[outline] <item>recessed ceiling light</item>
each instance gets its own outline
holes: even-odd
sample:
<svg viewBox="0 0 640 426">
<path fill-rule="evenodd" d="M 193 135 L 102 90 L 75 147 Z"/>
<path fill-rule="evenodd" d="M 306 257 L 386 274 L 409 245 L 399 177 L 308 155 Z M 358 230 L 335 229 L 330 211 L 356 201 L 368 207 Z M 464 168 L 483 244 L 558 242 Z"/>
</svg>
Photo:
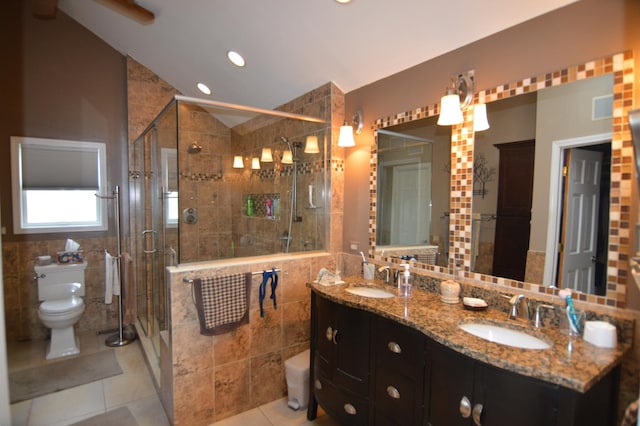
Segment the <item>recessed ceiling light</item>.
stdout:
<svg viewBox="0 0 640 426">
<path fill-rule="evenodd" d="M 334 0 L 337 2 L 341 4 L 347 4 L 351 2 L 353 0 Z"/>
<path fill-rule="evenodd" d="M 197 83 L 197 88 L 203 93 L 207 95 L 209 95 L 211 94 L 211 90 L 210 89 L 206 84 L 202 83 Z"/>
<path fill-rule="evenodd" d="M 235 65 L 239 67 L 244 67 L 245 65 L 245 61 L 244 59 L 238 52 L 234 51 L 229 51 L 228 50 L 227 55 L 230 61 Z"/>
</svg>

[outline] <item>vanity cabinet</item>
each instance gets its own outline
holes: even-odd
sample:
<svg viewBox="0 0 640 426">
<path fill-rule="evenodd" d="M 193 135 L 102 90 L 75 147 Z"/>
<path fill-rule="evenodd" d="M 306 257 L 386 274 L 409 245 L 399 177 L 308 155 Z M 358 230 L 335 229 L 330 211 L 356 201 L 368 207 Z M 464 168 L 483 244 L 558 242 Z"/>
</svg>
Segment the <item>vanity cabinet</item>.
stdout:
<svg viewBox="0 0 640 426">
<path fill-rule="evenodd" d="M 339 424 L 354 425 L 412 426 L 417 425 L 442 426 L 501 426 L 505 425 L 532 426 L 608 426 L 615 423 L 619 367 L 615 368 L 597 381 L 585 394 L 561 386 L 492 366 L 450 349 L 410 327 L 377 315 L 328 300 L 313 291 L 311 298 L 311 347 L 310 398 L 307 415 L 309 420 L 316 419 L 318 404 Z M 528 356 L 538 356 L 535 350 Z"/>
<path fill-rule="evenodd" d="M 425 395 L 427 410 L 428 425 L 433 426 L 466 425 L 501 425 L 516 424 L 520 426 L 609 425 L 614 424 L 615 378 L 615 372 L 605 377 L 584 395 L 549 383 L 496 368 L 479 362 L 433 342 L 429 346 L 429 373 L 428 386 Z"/>
<path fill-rule="evenodd" d="M 424 410 L 423 401 L 423 382 L 425 363 L 425 338 L 419 332 L 390 320 L 380 317 L 375 317 L 373 323 L 373 355 L 375 362 L 373 403 L 374 407 L 374 425 L 421 425 Z"/>
<path fill-rule="evenodd" d="M 311 373 L 312 399 L 315 395 L 315 401 L 309 405 L 315 418 L 316 403 L 320 404 L 328 414 L 342 424 L 364 425 L 369 424 L 370 415 L 369 411 L 370 375 L 370 341 L 371 315 L 366 312 L 335 303 L 312 293 L 312 353 L 313 369 Z"/>
</svg>

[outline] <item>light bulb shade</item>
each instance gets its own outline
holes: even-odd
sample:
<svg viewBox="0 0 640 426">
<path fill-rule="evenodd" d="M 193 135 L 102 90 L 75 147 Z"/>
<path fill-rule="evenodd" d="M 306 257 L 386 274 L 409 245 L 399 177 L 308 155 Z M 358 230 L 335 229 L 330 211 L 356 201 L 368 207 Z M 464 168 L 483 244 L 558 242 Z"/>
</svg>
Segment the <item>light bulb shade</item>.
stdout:
<svg viewBox="0 0 640 426">
<path fill-rule="evenodd" d="M 355 141 L 353 133 L 353 129 L 351 125 L 346 124 L 340 127 L 340 132 L 338 142 L 338 147 L 351 147 L 355 146 Z"/>
<path fill-rule="evenodd" d="M 463 116 L 462 111 L 460 107 L 460 98 L 458 94 L 447 94 L 441 98 L 440 109 L 440 113 L 439 118 L 437 124 L 443 126 L 459 124 L 463 122 Z"/>
<path fill-rule="evenodd" d="M 284 151 L 283 152 L 282 163 L 285 164 L 293 164 L 293 155 L 291 150 L 286 150 Z"/>
<path fill-rule="evenodd" d="M 483 131 L 489 129 L 490 126 L 488 122 L 486 107 L 486 104 L 482 103 L 474 105 L 474 131 Z"/>
<path fill-rule="evenodd" d="M 311 136 L 307 136 L 306 141 L 304 152 L 312 154 L 319 153 L 318 138 L 318 137 L 314 135 L 309 135 Z"/>
<path fill-rule="evenodd" d="M 252 160 L 251 165 L 251 169 L 255 170 L 259 170 L 261 168 L 260 166 L 260 162 L 258 157 L 253 157 Z"/>
<path fill-rule="evenodd" d="M 273 162 L 273 158 L 271 149 L 269 148 L 262 148 L 261 156 L 260 161 L 264 163 L 265 162 Z"/>
<path fill-rule="evenodd" d="M 242 156 L 238 155 L 234 156 L 233 164 L 233 168 L 237 168 L 239 169 L 244 168 L 244 165 Z"/>
</svg>

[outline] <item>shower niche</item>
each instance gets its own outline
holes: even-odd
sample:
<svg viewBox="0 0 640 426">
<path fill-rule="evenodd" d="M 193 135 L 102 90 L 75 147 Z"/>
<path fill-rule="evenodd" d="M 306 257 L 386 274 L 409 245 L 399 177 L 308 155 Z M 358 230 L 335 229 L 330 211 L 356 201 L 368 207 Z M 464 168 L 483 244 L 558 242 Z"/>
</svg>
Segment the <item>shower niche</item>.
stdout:
<svg viewBox="0 0 640 426">
<path fill-rule="evenodd" d="M 155 335 L 166 328 L 166 314 L 165 267 L 185 263 L 325 249 L 328 239 L 328 219 L 324 201 L 329 187 L 328 156 L 330 125 L 321 119 L 289 112 L 266 110 L 180 96 L 176 96 L 153 121 L 133 144 L 130 153 L 130 176 L 132 224 L 132 250 L 136 260 L 138 292 L 137 299 L 139 318 L 148 335 Z"/>
</svg>

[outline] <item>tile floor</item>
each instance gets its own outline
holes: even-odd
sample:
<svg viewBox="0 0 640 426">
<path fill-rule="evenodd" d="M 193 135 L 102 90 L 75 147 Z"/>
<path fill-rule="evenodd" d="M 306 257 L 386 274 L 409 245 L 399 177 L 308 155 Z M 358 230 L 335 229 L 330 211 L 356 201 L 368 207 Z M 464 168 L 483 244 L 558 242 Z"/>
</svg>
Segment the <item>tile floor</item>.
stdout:
<svg viewBox="0 0 640 426">
<path fill-rule="evenodd" d="M 169 426 L 170 424 L 158 397 L 145 361 L 140 342 L 137 341 L 129 345 L 114 349 L 123 374 L 11 405 L 12 426 L 65 426 L 126 405 L 135 418 L 139 426 Z M 318 419 L 310 423 L 306 418 L 306 410 L 294 411 L 288 408 L 284 398 L 215 423 L 214 426 L 291 426 L 308 425 L 337 426 L 337 423 L 319 409 Z M 55 361 L 46 361 L 44 357 L 46 341 L 12 343 L 8 345 L 8 362 L 10 371 L 32 367 Z M 108 348 L 103 344 L 106 336 L 89 333 L 79 335 L 81 349 L 83 354 L 96 352 Z"/>
</svg>

